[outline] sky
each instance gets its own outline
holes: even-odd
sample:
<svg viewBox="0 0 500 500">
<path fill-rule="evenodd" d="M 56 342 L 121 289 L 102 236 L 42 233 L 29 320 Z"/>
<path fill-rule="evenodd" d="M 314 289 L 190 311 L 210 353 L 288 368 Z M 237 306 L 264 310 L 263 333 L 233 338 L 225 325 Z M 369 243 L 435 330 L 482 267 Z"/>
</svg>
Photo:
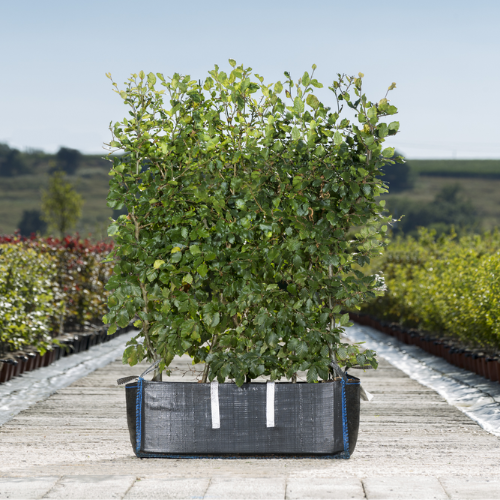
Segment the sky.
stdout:
<svg viewBox="0 0 500 500">
<path fill-rule="evenodd" d="M 103 144 L 110 141 L 109 124 L 126 116 L 127 111 L 105 75 L 109 71 L 116 82 L 123 83 L 132 72 L 160 72 L 167 76 L 177 72 L 203 80 L 216 63 L 227 72 L 229 58 L 252 68 L 268 83 L 283 79 L 283 71 L 289 71 L 296 80 L 315 63 L 318 67 L 315 75 L 327 88 L 337 73 L 364 74 L 364 86 L 369 99 L 377 101 L 384 96 L 389 85 L 396 81 L 397 88 L 390 95 L 391 101 L 399 110 L 400 134 L 388 142 L 409 158 L 500 158 L 500 137 L 497 119 L 500 115 L 500 36 L 499 32 L 500 0 L 398 0 L 317 1 L 273 0 L 232 1 L 106 0 L 1 0 L 0 8 L 0 141 L 22 150 L 33 149 L 55 152 L 62 146 L 78 149 L 85 153 L 104 153 Z"/>
</svg>

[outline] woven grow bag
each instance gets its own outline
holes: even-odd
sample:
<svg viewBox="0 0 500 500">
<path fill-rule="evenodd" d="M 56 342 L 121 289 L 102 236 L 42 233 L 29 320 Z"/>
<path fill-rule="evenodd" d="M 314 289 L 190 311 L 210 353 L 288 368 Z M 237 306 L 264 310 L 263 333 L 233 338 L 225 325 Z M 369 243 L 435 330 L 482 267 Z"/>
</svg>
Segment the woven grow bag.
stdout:
<svg viewBox="0 0 500 500">
<path fill-rule="evenodd" d="M 237 387 L 235 383 L 209 384 L 182 382 L 152 382 L 140 377 L 138 381 L 126 385 L 127 418 L 131 442 L 136 456 L 140 458 L 255 458 L 278 457 L 348 459 L 354 450 L 358 436 L 360 409 L 360 380 L 347 374 L 345 379 L 321 383 L 252 383 Z"/>
</svg>

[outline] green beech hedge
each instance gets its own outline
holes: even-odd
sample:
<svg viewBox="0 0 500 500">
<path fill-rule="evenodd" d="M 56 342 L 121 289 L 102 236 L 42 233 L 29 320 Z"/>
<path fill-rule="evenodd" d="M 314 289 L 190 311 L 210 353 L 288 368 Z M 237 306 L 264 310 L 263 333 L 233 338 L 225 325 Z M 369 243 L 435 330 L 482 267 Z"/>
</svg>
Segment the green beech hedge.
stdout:
<svg viewBox="0 0 500 500">
<path fill-rule="evenodd" d="M 108 293 L 104 287 L 110 275 L 112 264 L 104 260 L 113 246 L 102 242 L 95 244 L 77 237 L 66 237 L 62 239 L 33 237 L 28 239 L 16 236 L 0 236 L 0 354 L 30 346 L 44 351 L 54 338 L 64 331 L 82 330 L 92 324 L 100 324 L 100 318 L 107 308 Z"/>
<path fill-rule="evenodd" d="M 362 310 L 378 317 L 459 339 L 468 345 L 487 347 L 498 350 L 500 346 L 500 236 L 498 232 L 485 234 L 481 236 L 473 235 L 458 238 L 454 235 L 436 238 L 433 232 L 421 230 L 418 238 L 395 239 L 387 248 L 383 255 L 371 263 L 372 269 L 383 273 L 387 289 L 384 295 L 378 297 L 364 306 Z"/>
<path fill-rule="evenodd" d="M 269 375 L 272 380 L 295 379 L 297 371 L 307 371 L 307 382 L 327 380 L 339 366 L 377 364 L 372 351 L 359 352 L 358 347 L 343 342 L 340 335 L 350 318 L 340 313 L 343 306 L 352 307 L 373 295 L 377 280 L 362 272 L 372 255 L 378 254 L 387 227 L 378 196 L 387 190 L 381 178 L 383 165 L 393 162 L 394 148 L 384 148 L 384 141 L 398 132 L 400 123 L 391 119 L 398 109 L 385 97 L 373 103 L 364 95 L 361 72 L 357 77 L 341 75 L 329 86 L 323 103 L 314 95 L 323 85 L 314 78 L 315 66 L 295 81 L 286 71 L 284 83 L 264 84 L 264 78 L 230 59 L 230 74 L 215 68 L 203 82 L 176 74 L 167 79 L 161 74 L 133 74 L 122 89 L 115 88 L 127 107 L 127 118 L 114 124 L 110 148 L 125 153 L 114 157 L 107 205 L 115 210 L 128 209 L 107 230 L 117 243 L 113 255 L 117 262 L 107 287 L 111 292 L 109 313 L 103 318 L 113 331 L 138 316 L 139 334 L 129 342 L 123 360 L 132 365 L 145 359 L 158 361 L 157 381 L 176 355 L 188 354 L 197 363 L 206 363 L 202 381 L 234 379 L 239 386 L 262 375 Z M 362 270 L 350 271 L 355 264 Z"/>
<path fill-rule="evenodd" d="M 39 345 L 47 344 L 50 340 L 51 318 L 57 316 L 62 304 L 56 302 L 53 283 L 56 281 L 57 267 L 56 259 L 51 254 L 44 254 L 32 248 L 28 248 L 23 245 L 0 244 L 0 340 L 5 350 L 16 350 L 28 344 Z"/>
</svg>

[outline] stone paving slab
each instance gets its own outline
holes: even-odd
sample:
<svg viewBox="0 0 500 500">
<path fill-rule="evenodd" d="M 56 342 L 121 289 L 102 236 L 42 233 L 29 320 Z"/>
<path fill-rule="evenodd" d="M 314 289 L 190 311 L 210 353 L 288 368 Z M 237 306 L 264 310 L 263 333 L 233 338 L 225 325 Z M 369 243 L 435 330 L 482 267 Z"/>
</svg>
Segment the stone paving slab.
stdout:
<svg viewBox="0 0 500 500">
<path fill-rule="evenodd" d="M 363 484 L 366 498 L 376 500 L 399 500 L 426 499 L 447 500 L 448 496 L 438 478 L 430 476 L 412 476 L 408 477 L 373 477 L 363 480 Z"/>
<path fill-rule="evenodd" d="M 213 477 L 203 498 L 211 500 L 281 500 L 285 499 L 286 485 L 286 480 L 284 477 L 272 478 L 246 478 L 240 481 L 236 478 L 222 477 Z"/>
<path fill-rule="evenodd" d="M 451 500 L 500 500 L 500 477 L 493 478 L 471 477 L 459 477 L 455 476 L 451 477 L 440 478 L 440 481 Z"/>
<path fill-rule="evenodd" d="M 125 497 L 126 500 L 159 499 L 172 500 L 180 500 L 196 498 L 200 500 L 204 498 L 212 479 L 208 478 L 147 478 L 143 480 L 137 480 L 133 486 L 128 492 Z"/>
<path fill-rule="evenodd" d="M 187 500 L 192 499 L 217 500 L 343 500 L 351 499 L 388 500 L 436 499 L 467 500 L 500 500 L 500 483 L 498 478 L 471 477 L 393 476 L 362 478 L 325 478 L 321 479 L 293 478 L 231 477 L 217 476 L 201 478 L 185 478 L 181 477 L 159 478 L 154 477 L 138 478 L 133 476 L 77 475 L 79 476 L 19 478 L 0 478 L 0 499 L 110 499 L 138 500 L 143 499 Z"/>
<path fill-rule="evenodd" d="M 90 476 L 66 476 L 61 478 L 49 492 L 41 498 L 58 499 L 120 499 L 124 498 L 128 491 L 136 481 L 136 478 L 132 476 L 111 476 L 94 475 Z"/>
<path fill-rule="evenodd" d="M 361 499 L 365 498 L 364 488 L 361 480 L 353 477 L 349 478 L 315 478 L 313 480 L 298 478 L 288 478 L 286 488 L 286 500 L 332 500 Z"/>
<path fill-rule="evenodd" d="M 0 478 L 0 499 L 37 499 L 41 498 L 53 488 L 60 478 L 57 476 L 48 476 L 44 477 L 38 477 L 4 478 Z"/>
<path fill-rule="evenodd" d="M 285 499 L 394 498 L 442 498 L 500 499 L 500 439 L 488 433 L 431 389 L 423 386 L 381 358 L 379 370 L 359 373 L 364 387 L 375 395 L 375 400 L 362 404 L 360 433 L 357 448 L 350 460 L 298 459 L 187 460 L 136 459 L 130 443 L 126 421 L 124 388 L 116 385 L 116 378 L 141 373 L 146 366 L 127 367 L 118 362 L 112 363 L 60 390 L 49 398 L 24 411 L 0 427 L 0 498 L 61 498 L 281 498 Z M 199 378 L 200 367 L 194 367 L 185 359 L 175 359 L 173 379 L 189 381 Z"/>
</svg>

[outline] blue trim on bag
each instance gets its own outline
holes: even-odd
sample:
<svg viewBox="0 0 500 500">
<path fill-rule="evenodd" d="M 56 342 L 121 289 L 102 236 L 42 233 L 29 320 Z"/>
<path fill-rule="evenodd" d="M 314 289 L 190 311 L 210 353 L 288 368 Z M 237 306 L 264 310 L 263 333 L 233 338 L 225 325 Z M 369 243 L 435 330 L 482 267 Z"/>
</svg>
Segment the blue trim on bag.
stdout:
<svg viewBox="0 0 500 500">
<path fill-rule="evenodd" d="M 141 445 L 142 429 L 142 397 L 143 379 L 139 377 L 138 384 L 138 388 L 136 400 L 136 454 L 139 458 L 140 454 Z"/>
<path fill-rule="evenodd" d="M 228 460 L 251 459 L 260 459 L 264 460 L 269 459 L 349 459 L 350 457 L 348 453 L 342 452 L 332 455 L 320 455 L 316 456 L 312 455 L 292 455 L 281 455 L 277 454 L 271 455 L 260 455 L 254 456 L 250 455 L 238 456 L 217 456 L 197 455 L 193 456 L 187 455 L 159 454 L 151 453 L 137 452 L 136 455 L 139 458 L 153 458 L 176 459 L 214 459 Z"/>
<path fill-rule="evenodd" d="M 347 411 L 346 404 L 345 387 L 346 383 L 343 378 L 341 381 L 342 387 L 342 416 L 343 432 L 344 450 L 345 458 L 348 459 L 350 458 L 349 447 L 348 424 L 347 421 Z"/>
<path fill-rule="evenodd" d="M 124 388 L 129 389 L 134 388 L 138 388 L 138 386 L 127 386 Z"/>
</svg>

